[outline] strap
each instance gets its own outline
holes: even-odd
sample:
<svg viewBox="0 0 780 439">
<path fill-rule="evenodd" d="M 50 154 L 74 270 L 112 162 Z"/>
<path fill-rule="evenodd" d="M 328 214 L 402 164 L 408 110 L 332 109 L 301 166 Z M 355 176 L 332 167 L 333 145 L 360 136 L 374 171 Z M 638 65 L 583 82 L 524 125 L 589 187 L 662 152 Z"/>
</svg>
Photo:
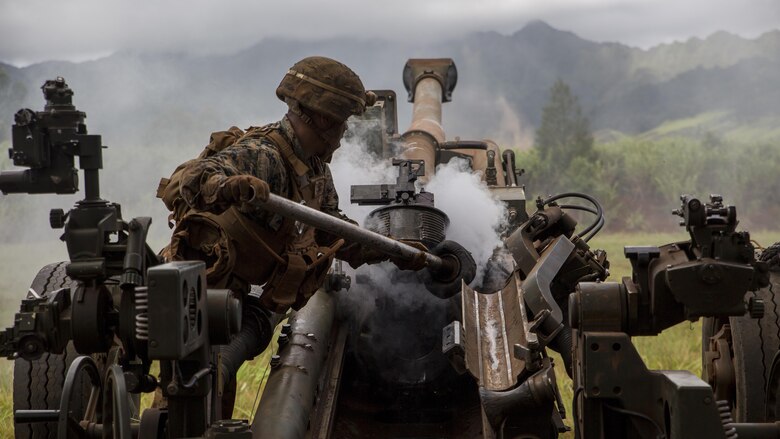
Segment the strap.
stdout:
<svg viewBox="0 0 780 439">
<path fill-rule="evenodd" d="M 279 149 L 280 153 L 284 156 L 285 160 L 289 163 L 295 173 L 299 177 L 305 175 L 310 171 L 310 168 L 296 156 L 290 144 L 282 134 L 275 130 L 274 130 L 267 133 L 267 135 Z"/>
<path fill-rule="evenodd" d="M 303 281 L 306 277 L 307 269 L 307 265 L 302 256 L 297 254 L 286 254 L 286 264 L 277 266 L 269 280 L 264 287 L 260 299 L 264 307 L 272 311 L 280 313 L 285 311 L 298 300 L 298 293 Z"/>
<path fill-rule="evenodd" d="M 299 177 L 305 175 L 310 171 L 310 167 L 300 160 L 295 154 L 289 141 L 280 131 L 280 127 L 278 123 L 274 123 L 260 127 L 249 127 L 243 137 L 238 139 L 236 143 L 248 138 L 266 137 L 275 145 L 295 174 Z"/>
<path fill-rule="evenodd" d="M 326 90 L 354 101 L 359 103 L 361 107 L 365 107 L 365 99 L 347 92 L 315 79 L 294 70 L 290 69 L 287 74 L 298 78 L 304 81 Z"/>
<path fill-rule="evenodd" d="M 318 266 L 323 262 L 330 259 L 345 243 L 345 239 L 338 239 L 335 243 L 328 247 L 318 247 L 317 252 L 322 254 L 316 255 L 317 257 L 312 263 L 307 266 L 307 270 L 312 270 Z"/>
<path fill-rule="evenodd" d="M 243 214 L 232 208 L 224 213 L 228 214 L 236 220 L 256 243 L 263 247 L 273 258 L 283 265 L 284 265 L 288 262 L 278 254 L 266 243 L 264 239 L 257 234 L 252 228 L 251 224 L 247 224 L 247 220 Z M 228 230 L 230 227 L 221 226 Z M 219 217 L 215 215 L 215 219 Z"/>
</svg>

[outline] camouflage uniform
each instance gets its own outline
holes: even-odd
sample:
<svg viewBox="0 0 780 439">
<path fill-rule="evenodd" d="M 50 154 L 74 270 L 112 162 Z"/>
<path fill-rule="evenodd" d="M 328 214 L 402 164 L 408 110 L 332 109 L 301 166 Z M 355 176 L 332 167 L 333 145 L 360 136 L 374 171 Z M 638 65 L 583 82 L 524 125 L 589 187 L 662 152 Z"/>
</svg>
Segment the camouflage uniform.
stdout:
<svg viewBox="0 0 780 439">
<path fill-rule="evenodd" d="M 162 253 L 169 260 L 203 260 L 207 266 L 207 282 L 211 288 L 229 288 L 240 293 L 243 300 L 242 329 L 229 345 L 222 348 L 223 416 L 231 414 L 235 389 L 235 375 L 242 362 L 259 354 L 269 344 L 275 321 L 270 312 L 283 312 L 291 307 L 298 310 L 323 283 L 334 256 L 357 266 L 371 258 L 357 245 L 343 246 L 343 240 L 293 222 L 289 219 L 245 204 L 238 205 L 225 199 L 223 189 L 229 180 L 249 176 L 264 181 L 272 193 L 351 222 L 338 208 L 338 198 L 326 160 L 338 146 L 337 142 L 328 142 L 329 150 L 321 157 L 307 153 L 297 138 L 289 119 L 286 115 L 280 122 L 242 132 L 234 127 L 227 131 L 212 134 L 212 141 L 201 156 L 180 166 L 169 179 L 163 179 L 157 194 L 172 212 L 176 225 L 170 244 Z M 375 97 L 372 93 L 367 93 L 357 75 L 341 63 L 324 57 L 310 57 L 296 63 L 285 75 L 275 93 L 309 126 L 313 121 L 301 110 L 300 106 L 338 122 L 320 134 L 323 140 L 338 140 L 343 134 L 344 123 L 350 115 L 362 113 Z M 264 286 L 259 300 L 249 295 L 250 284 Z"/>
<path fill-rule="evenodd" d="M 229 288 L 246 296 L 251 284 L 264 286 L 261 299 L 265 308 L 275 312 L 285 312 L 290 306 L 298 310 L 322 284 L 333 257 L 337 257 L 355 266 L 368 262 L 360 246 L 344 244 L 336 237 L 251 205 L 237 205 L 226 200 L 220 195 L 225 181 L 234 176 L 251 176 L 267 182 L 270 192 L 355 224 L 338 209 L 338 197 L 328 165 L 320 157 L 305 153 L 286 115 L 280 122 L 256 128 L 251 128 L 234 143 L 216 153 L 205 153 L 198 159 L 188 162 L 177 170 L 175 191 L 180 195 L 179 208 L 173 216 L 177 223 L 171 242 L 163 255 L 169 260 L 203 259 L 207 265 L 207 280 L 211 288 Z"/>
<path fill-rule="evenodd" d="M 266 138 L 247 138 L 211 157 L 191 162 L 185 169 L 182 175 L 180 193 L 185 202 L 196 209 L 220 213 L 226 210 L 231 205 L 220 201 L 217 190 L 218 184 L 202 185 L 209 180 L 213 179 L 219 181 L 233 175 L 251 175 L 266 181 L 273 193 L 286 198 L 291 198 L 292 194 L 289 174 L 283 158 L 274 144 Z M 316 156 L 307 156 L 296 137 L 288 119 L 284 118 L 272 126 L 280 128 L 282 133 L 291 141 L 295 153 L 303 162 L 307 163 L 315 175 L 321 175 L 325 177 L 323 204 L 320 211 L 351 222 L 338 208 L 339 198 L 334 186 L 329 166 Z M 282 224 L 283 219 L 280 215 L 271 213 L 260 209 L 243 213 L 253 221 L 277 232 Z M 211 193 L 201 190 L 201 186 L 211 189 Z"/>
</svg>

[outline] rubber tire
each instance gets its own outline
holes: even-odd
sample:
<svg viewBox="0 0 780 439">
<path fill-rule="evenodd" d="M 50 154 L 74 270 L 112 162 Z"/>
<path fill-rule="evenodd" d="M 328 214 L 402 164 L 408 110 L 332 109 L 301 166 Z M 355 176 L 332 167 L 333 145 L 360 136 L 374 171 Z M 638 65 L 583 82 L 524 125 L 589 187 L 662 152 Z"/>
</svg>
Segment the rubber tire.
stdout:
<svg viewBox="0 0 780 439">
<path fill-rule="evenodd" d="M 59 409 L 62 388 L 69 365 L 79 355 L 70 342 L 63 354 L 43 354 L 39 359 L 32 361 L 19 358 L 14 361 L 13 386 L 13 409 Z M 65 274 L 66 261 L 42 267 L 30 286 L 39 294 L 43 295 L 61 288 L 74 287 L 76 283 Z M 57 423 L 35 423 L 33 424 L 15 424 L 15 439 L 56 439 Z M 71 399 L 74 417 L 82 416 L 89 397 L 89 380 L 85 377 L 82 381 L 81 386 L 77 386 Z M 97 361 L 102 374 L 104 366 L 104 356 L 93 356 Z"/>
<path fill-rule="evenodd" d="M 460 266 L 460 271 L 454 279 L 443 281 L 435 278 L 428 269 L 418 271 L 418 276 L 429 292 L 438 297 L 444 299 L 449 298 L 462 291 L 462 281 L 469 285 L 476 275 L 476 264 L 470 252 L 458 243 L 454 241 L 445 240 L 434 247 L 429 252 L 435 255 L 440 256 L 451 255 L 458 259 Z"/>
<path fill-rule="evenodd" d="M 756 291 L 756 297 L 764 300 L 765 310 L 764 316 L 757 320 L 746 316 L 730 318 L 733 344 L 732 348 L 736 380 L 736 403 L 733 412 L 735 422 L 766 422 L 766 388 L 775 355 L 780 349 L 780 297 L 776 297 L 780 290 L 780 261 L 774 259 L 770 268 L 770 286 Z M 767 261 L 773 258 L 780 250 L 780 243 L 776 243 L 763 252 L 758 260 Z"/>
<path fill-rule="evenodd" d="M 780 257 L 776 259 L 776 256 L 780 255 L 780 242 L 777 242 L 764 250 L 761 254 L 759 260 L 767 262 L 768 260 L 770 263 L 770 270 L 774 272 L 780 272 Z"/>
</svg>

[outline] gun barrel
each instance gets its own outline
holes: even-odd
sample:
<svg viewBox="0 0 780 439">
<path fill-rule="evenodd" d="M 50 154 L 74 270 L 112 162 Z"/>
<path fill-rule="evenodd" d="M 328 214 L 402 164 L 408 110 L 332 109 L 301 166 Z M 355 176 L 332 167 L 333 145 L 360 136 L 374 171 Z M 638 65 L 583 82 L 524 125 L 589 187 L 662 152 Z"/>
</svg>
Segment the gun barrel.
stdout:
<svg viewBox="0 0 780 439">
<path fill-rule="evenodd" d="M 457 81 L 457 72 L 453 59 L 413 59 L 408 61 L 404 69 L 404 84 L 409 95 L 409 101 L 413 103 L 412 123 L 409 128 L 402 136 L 404 144 L 404 150 L 402 156 L 406 159 L 424 160 L 426 169 L 431 171 L 435 169 L 436 150 L 445 140 L 445 134 L 442 125 L 442 104 L 451 100 L 451 95 Z M 427 176 L 421 176 L 420 181 L 427 181 Z"/>
<path fill-rule="evenodd" d="M 369 246 L 390 256 L 407 260 L 411 260 L 421 253 L 425 253 L 426 267 L 435 272 L 444 272 L 457 270 L 457 267 L 452 267 L 450 263 L 442 258 L 385 236 L 365 229 L 322 212 L 294 202 L 271 193 L 267 201 L 258 206 L 264 209 L 285 216 L 360 244 Z"/>
<path fill-rule="evenodd" d="M 408 131 L 424 131 L 432 136 L 437 142 L 442 143 L 446 139 L 442 125 L 442 98 L 443 92 L 441 84 L 438 80 L 432 77 L 424 77 L 416 84 L 415 99 L 413 105 L 412 123 Z"/>
</svg>

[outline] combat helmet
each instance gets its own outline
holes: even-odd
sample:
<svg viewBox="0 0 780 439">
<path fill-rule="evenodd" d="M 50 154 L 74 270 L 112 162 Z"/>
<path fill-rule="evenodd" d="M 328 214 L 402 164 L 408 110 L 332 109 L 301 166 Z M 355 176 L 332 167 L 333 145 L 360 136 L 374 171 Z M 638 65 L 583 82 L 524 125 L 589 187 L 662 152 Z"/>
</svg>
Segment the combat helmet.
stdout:
<svg viewBox="0 0 780 439">
<path fill-rule="evenodd" d="M 349 116 L 363 113 L 367 105 L 373 105 L 375 97 L 373 93 L 366 91 L 358 75 L 345 65 L 330 58 L 318 56 L 311 56 L 303 59 L 294 64 L 286 73 L 276 91 L 277 96 L 284 102 L 288 98 L 297 101 L 300 105 L 325 115 L 339 122 L 344 122 Z"/>
</svg>

